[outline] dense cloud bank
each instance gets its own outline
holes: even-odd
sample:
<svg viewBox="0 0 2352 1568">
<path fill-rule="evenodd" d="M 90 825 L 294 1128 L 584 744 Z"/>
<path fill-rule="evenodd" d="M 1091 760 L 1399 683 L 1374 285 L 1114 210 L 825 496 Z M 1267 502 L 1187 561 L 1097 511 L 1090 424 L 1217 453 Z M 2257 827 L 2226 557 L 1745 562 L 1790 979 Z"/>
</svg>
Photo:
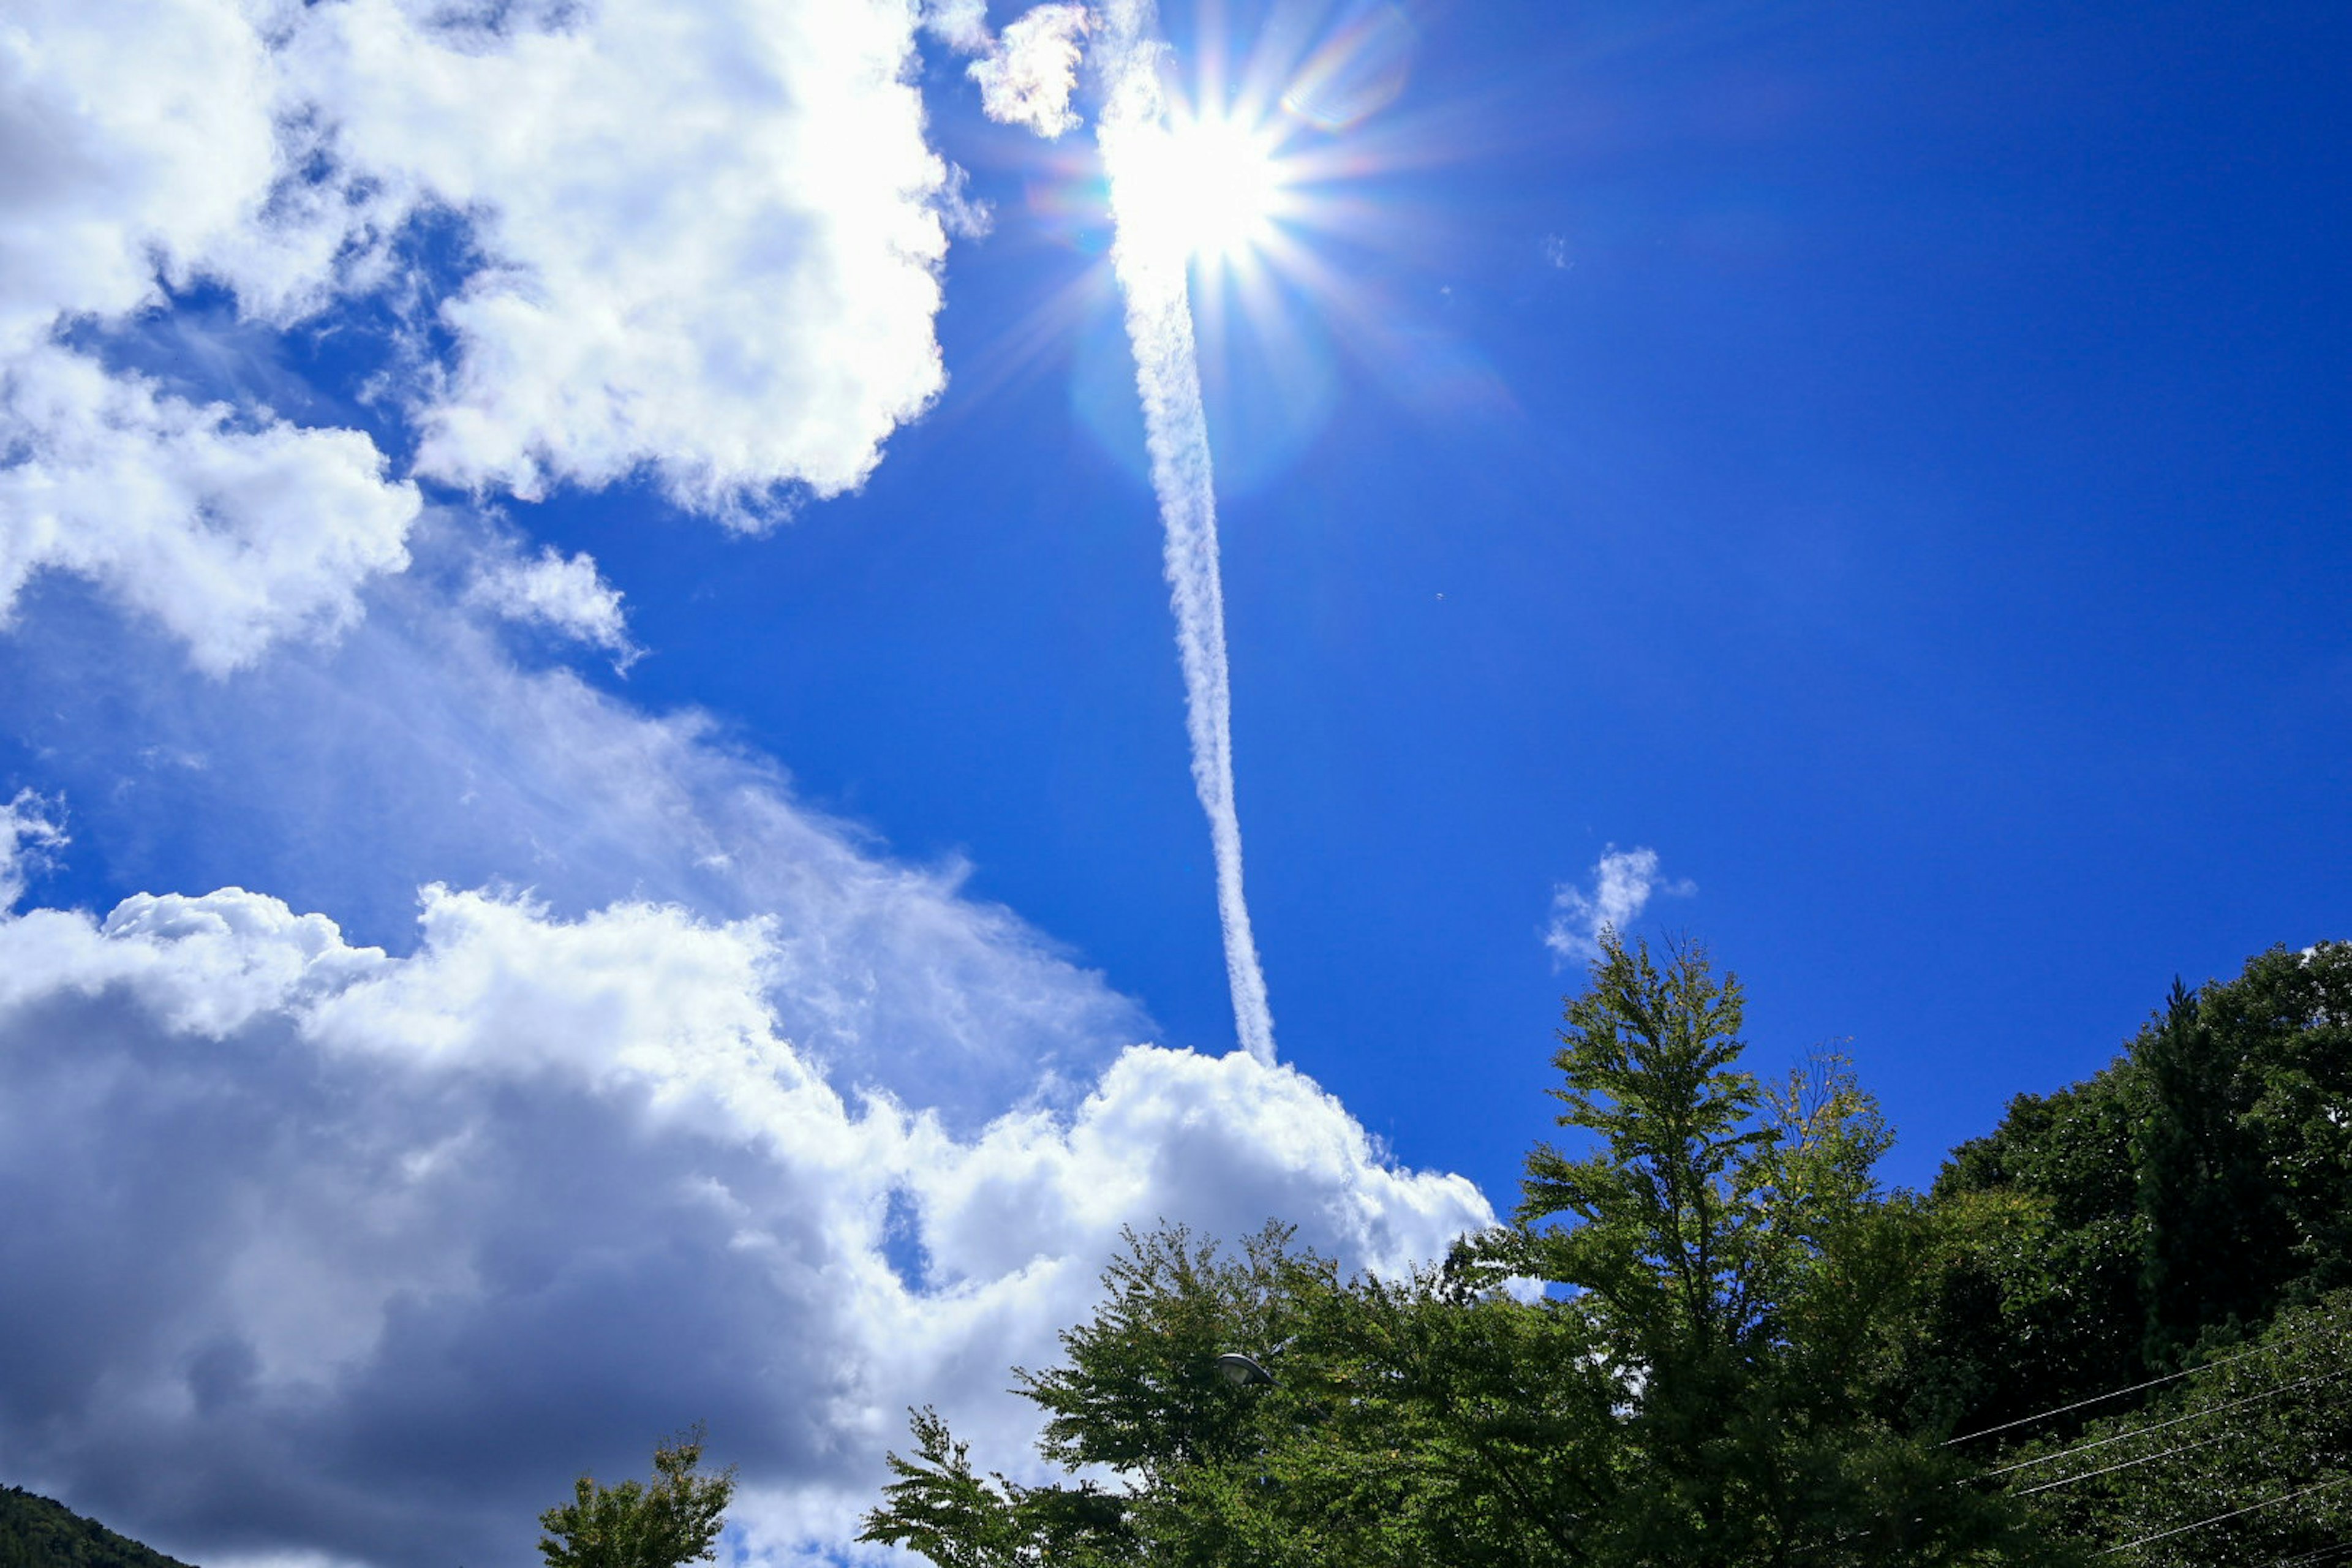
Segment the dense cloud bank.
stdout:
<svg viewBox="0 0 2352 1568">
<path fill-rule="evenodd" d="M 110 837 L 155 832 L 312 889 L 311 904 L 373 906 L 402 867 L 436 865 L 467 879 L 365 922 L 382 948 L 258 891 L 131 897 L 104 914 L 47 907 L 0 920 L 0 1471 L 210 1568 L 289 1552 L 385 1564 L 526 1560 L 532 1520 L 582 1467 L 635 1474 L 656 1436 L 700 1416 L 748 1483 L 738 1513 L 761 1557 L 842 1546 L 910 1403 L 935 1402 L 1000 1452 L 1021 1452 L 1027 1413 L 1003 1396 L 1009 1365 L 1050 1358 L 1055 1331 L 1080 1316 L 1121 1225 L 1171 1216 L 1232 1235 L 1281 1215 L 1353 1262 L 1400 1268 L 1488 1214 L 1466 1182 L 1394 1169 L 1343 1108 L 1292 1070 L 1151 1047 L 1143 1013 L 1009 910 L 970 896 L 959 865 L 915 866 L 796 798 L 781 773 L 695 711 L 649 714 L 558 668 L 521 668 L 463 583 L 445 595 L 429 536 L 415 569 L 334 648 L 285 647 L 226 684 L 181 668 L 165 646 L 58 605 L 34 616 L 0 702 L 54 747 L 42 786 L 0 811 L 0 888 L 39 900 L 62 867 L 123 863 Z"/>
<path fill-rule="evenodd" d="M 939 1402 L 983 1434 L 1021 1421 L 1000 1394 L 1009 1363 L 1049 1356 L 1052 1330 L 1079 1315 L 1120 1226 L 1177 1215 L 1232 1234 L 1279 1213 L 1351 1261 L 1396 1269 L 1487 1215 L 1468 1183 L 1391 1168 L 1339 1105 L 1291 1069 L 1140 1046 L 1123 1052 L 1073 1110 L 1008 1113 L 970 1137 L 887 1095 L 840 1091 L 778 1035 L 766 994 L 790 935 L 766 921 L 709 923 L 672 906 L 626 902 L 562 921 L 523 900 L 430 888 L 418 950 L 405 959 L 346 943 L 332 921 L 246 890 L 128 899 L 105 917 L 39 909 L 0 924 L 0 1184 L 11 1219 L 0 1254 L 0 1470 L 207 1562 L 291 1551 L 387 1563 L 510 1560 L 528 1553 L 530 1519 L 582 1465 L 618 1474 L 658 1432 L 702 1416 L 724 1457 L 742 1462 L 755 1551 L 841 1542 L 908 1403 Z"/>
</svg>

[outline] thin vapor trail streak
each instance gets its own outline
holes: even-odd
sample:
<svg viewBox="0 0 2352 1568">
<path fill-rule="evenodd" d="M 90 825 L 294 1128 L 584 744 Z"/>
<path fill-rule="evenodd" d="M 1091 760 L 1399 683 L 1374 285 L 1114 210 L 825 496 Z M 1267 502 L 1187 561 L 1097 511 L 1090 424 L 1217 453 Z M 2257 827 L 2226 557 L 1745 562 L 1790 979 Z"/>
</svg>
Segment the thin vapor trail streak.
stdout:
<svg viewBox="0 0 2352 1568">
<path fill-rule="evenodd" d="M 1234 798 L 1228 673 L 1212 467 L 1187 288 L 1187 258 L 1179 252 L 1135 242 L 1132 216 L 1138 148 L 1165 132 L 1167 105 L 1160 74 L 1165 46 L 1158 37 L 1155 0 L 1107 0 L 1100 7 L 1096 57 L 1102 66 L 1107 100 L 1097 129 L 1117 230 L 1112 258 L 1124 297 L 1154 483 L 1165 530 L 1164 558 L 1186 690 L 1192 777 L 1211 829 L 1221 923 L 1238 1041 L 1256 1059 L 1274 1060 L 1273 1025 L 1244 891 L 1241 837 Z"/>
</svg>

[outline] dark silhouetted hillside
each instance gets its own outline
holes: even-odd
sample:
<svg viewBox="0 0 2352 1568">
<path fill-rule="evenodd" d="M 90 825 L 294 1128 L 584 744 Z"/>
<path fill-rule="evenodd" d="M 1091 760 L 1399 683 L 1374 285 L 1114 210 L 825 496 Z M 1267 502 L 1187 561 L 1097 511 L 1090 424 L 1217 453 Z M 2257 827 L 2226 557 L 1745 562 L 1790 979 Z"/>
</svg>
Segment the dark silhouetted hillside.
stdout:
<svg viewBox="0 0 2352 1568">
<path fill-rule="evenodd" d="M 0 1489 L 0 1568 L 189 1568 L 185 1564 L 72 1512 L 54 1500 L 14 1488 Z"/>
</svg>

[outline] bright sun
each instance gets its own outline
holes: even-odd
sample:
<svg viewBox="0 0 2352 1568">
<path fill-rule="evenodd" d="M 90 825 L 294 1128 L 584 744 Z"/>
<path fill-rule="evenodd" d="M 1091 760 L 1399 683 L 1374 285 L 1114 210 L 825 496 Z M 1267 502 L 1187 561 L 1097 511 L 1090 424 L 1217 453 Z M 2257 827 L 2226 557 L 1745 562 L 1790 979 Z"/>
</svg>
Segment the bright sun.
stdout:
<svg viewBox="0 0 2352 1568">
<path fill-rule="evenodd" d="M 1284 205 L 1285 176 L 1273 135 L 1223 119 L 1180 117 L 1136 148 L 1119 197 L 1122 238 L 1157 255 L 1239 262 L 1270 238 Z"/>
</svg>

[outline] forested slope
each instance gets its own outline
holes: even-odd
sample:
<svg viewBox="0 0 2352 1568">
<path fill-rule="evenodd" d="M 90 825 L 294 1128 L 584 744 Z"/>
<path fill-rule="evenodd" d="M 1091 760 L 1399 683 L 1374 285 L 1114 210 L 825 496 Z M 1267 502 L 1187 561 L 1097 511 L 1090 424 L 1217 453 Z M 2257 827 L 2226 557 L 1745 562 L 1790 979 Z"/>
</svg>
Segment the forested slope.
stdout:
<svg viewBox="0 0 2352 1568">
<path fill-rule="evenodd" d="M 2168 1373 L 2251 1339 L 2278 1312 L 2352 1285 L 2352 944 L 2329 943 L 2302 953 L 2281 948 L 2255 956 L 2235 980 L 2175 991 L 2107 1069 L 2055 1095 L 2017 1097 L 1994 1131 L 1956 1149 L 1935 1183 L 1931 1197 L 1961 1238 L 1943 1258 L 1920 1327 L 1906 1391 L 1912 1419 L 1968 1433 Z"/>
<path fill-rule="evenodd" d="M 11 1487 L 0 1489 L 0 1568 L 187 1568 L 189 1566 L 75 1513 L 52 1500 Z"/>
</svg>

